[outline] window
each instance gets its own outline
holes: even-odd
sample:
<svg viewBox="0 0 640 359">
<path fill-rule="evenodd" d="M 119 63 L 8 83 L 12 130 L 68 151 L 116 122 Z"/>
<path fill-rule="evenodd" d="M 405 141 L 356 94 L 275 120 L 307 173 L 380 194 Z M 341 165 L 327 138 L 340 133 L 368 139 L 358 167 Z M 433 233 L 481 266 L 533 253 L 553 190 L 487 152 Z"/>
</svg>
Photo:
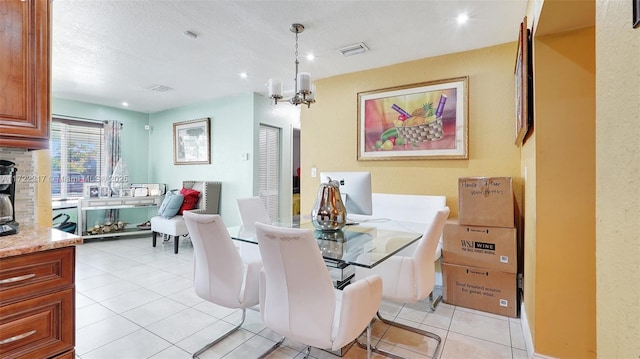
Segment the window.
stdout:
<svg viewBox="0 0 640 359">
<path fill-rule="evenodd" d="M 65 119 L 53 117 L 51 125 L 50 138 L 51 170 L 51 181 L 52 199 L 65 199 L 83 197 L 83 183 L 88 182 L 103 182 L 104 176 L 104 132 L 103 123 L 99 122 Z"/>
</svg>

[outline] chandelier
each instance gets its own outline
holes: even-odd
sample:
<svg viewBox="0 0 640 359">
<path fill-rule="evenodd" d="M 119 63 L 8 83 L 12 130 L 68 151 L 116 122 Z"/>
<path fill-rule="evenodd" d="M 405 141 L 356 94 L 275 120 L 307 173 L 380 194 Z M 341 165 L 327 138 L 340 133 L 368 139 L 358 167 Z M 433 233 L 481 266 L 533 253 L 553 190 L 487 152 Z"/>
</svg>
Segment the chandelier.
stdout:
<svg viewBox="0 0 640 359">
<path fill-rule="evenodd" d="M 307 72 L 302 72 L 298 73 L 298 68 L 299 64 L 298 57 L 298 34 L 304 31 L 304 26 L 301 24 L 295 23 L 290 26 L 290 32 L 295 33 L 295 76 L 294 80 L 295 88 L 295 93 L 291 98 L 283 100 L 295 105 L 305 104 L 308 107 L 315 102 L 315 86 L 311 82 L 311 75 Z M 279 79 L 269 79 L 268 86 L 268 90 L 269 98 L 274 99 L 274 104 L 278 104 L 283 98 L 282 81 Z"/>
</svg>

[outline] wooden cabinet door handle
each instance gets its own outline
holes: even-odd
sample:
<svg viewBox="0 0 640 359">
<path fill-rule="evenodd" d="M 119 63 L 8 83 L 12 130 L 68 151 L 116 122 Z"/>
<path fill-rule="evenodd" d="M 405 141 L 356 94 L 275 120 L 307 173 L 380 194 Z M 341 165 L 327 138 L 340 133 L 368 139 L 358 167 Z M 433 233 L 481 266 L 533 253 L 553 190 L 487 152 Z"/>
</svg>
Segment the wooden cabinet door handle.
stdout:
<svg viewBox="0 0 640 359">
<path fill-rule="evenodd" d="M 0 345 L 8 344 L 22 339 L 32 335 L 36 333 L 36 330 L 34 330 L 18 335 L 6 339 L 0 340 Z"/>
<path fill-rule="evenodd" d="M 35 277 L 37 275 L 32 273 L 33 274 L 27 274 L 25 275 L 8 278 L 1 280 L 0 279 L 0 284 L 4 284 L 17 282 L 22 281 Z"/>
</svg>

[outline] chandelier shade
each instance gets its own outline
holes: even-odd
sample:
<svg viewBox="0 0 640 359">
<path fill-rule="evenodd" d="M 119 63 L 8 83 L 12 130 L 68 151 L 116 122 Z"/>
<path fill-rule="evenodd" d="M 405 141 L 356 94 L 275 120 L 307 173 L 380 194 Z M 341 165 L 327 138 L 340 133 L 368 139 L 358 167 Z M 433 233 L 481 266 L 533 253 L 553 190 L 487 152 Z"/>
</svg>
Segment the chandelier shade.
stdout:
<svg viewBox="0 0 640 359">
<path fill-rule="evenodd" d="M 274 104 L 284 101 L 294 105 L 299 105 L 303 104 L 309 106 L 315 102 L 315 85 L 312 83 L 311 74 L 307 72 L 298 72 L 299 63 L 298 56 L 298 34 L 304 31 L 304 26 L 301 24 L 295 23 L 290 26 L 290 31 L 295 33 L 295 67 L 294 90 L 294 95 L 288 99 L 284 99 L 283 94 L 283 84 L 281 79 L 269 79 L 268 84 L 268 97 L 274 100 Z"/>
</svg>

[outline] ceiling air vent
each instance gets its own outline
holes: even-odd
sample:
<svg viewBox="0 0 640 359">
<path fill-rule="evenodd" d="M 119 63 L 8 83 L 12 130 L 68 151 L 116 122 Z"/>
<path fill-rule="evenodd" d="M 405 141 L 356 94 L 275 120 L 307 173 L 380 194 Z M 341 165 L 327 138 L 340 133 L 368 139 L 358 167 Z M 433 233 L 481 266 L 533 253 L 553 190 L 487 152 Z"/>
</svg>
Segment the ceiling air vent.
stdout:
<svg viewBox="0 0 640 359">
<path fill-rule="evenodd" d="M 369 48 L 362 42 L 359 43 L 351 45 L 338 49 L 339 52 L 344 56 L 350 56 L 362 53 L 369 51 Z"/>
<path fill-rule="evenodd" d="M 162 85 L 156 85 L 149 88 L 150 90 L 163 93 L 166 92 L 173 91 L 174 89 L 170 87 Z"/>
</svg>

